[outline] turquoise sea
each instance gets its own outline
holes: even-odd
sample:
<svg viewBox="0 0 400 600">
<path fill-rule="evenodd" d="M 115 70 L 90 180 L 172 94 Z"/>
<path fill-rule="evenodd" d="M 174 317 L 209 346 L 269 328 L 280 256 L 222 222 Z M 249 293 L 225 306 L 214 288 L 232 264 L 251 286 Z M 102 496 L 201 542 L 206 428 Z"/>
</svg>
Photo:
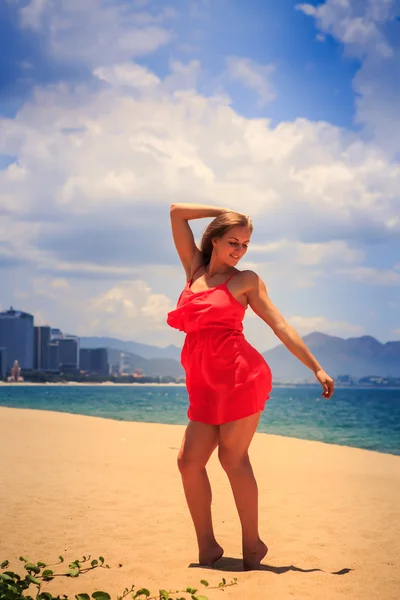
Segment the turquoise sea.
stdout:
<svg viewBox="0 0 400 600">
<path fill-rule="evenodd" d="M 327 401 L 320 397 L 321 387 L 305 387 L 275 387 L 260 420 L 258 431 L 292 437 L 367 449 L 390 454 L 400 455 L 400 389 L 337 388 L 332 398 Z M 31 386 L 18 385 L 14 386 L 0 386 L 0 406 L 57 411 L 125 421 L 136 421 L 171 424 L 187 424 L 187 409 L 188 401 L 185 387 L 175 386 L 89 386 L 53 386 L 39 385 Z"/>
</svg>

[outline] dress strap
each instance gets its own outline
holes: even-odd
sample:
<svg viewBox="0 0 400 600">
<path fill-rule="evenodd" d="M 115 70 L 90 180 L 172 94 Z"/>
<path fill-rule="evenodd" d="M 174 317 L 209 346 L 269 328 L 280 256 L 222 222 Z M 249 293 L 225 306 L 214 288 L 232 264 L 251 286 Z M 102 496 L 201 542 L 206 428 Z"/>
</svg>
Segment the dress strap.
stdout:
<svg viewBox="0 0 400 600">
<path fill-rule="evenodd" d="M 235 276 L 240 272 L 238 271 L 234 272 L 224 283 L 225 286 L 234 276 Z"/>
<path fill-rule="evenodd" d="M 192 276 L 188 283 L 189 283 L 189 287 L 192 284 L 193 280 L 194 277 L 198 270 L 202 267 L 203 267 L 202 263 L 195 271 Z"/>
</svg>

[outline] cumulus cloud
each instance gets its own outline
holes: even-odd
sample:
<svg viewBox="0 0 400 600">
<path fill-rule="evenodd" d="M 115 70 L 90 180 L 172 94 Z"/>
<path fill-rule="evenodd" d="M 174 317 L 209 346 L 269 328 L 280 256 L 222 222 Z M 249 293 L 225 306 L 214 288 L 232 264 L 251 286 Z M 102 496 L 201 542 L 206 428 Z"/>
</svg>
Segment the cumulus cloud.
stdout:
<svg viewBox="0 0 400 600">
<path fill-rule="evenodd" d="M 308 317 L 300 316 L 293 316 L 287 319 L 293 327 L 302 335 L 306 335 L 315 331 L 322 331 L 325 333 L 341 337 L 358 336 L 365 334 L 365 328 L 361 326 L 352 324 L 345 321 L 336 321 L 330 320 L 323 316 Z"/>
<path fill-rule="evenodd" d="M 271 81 L 271 76 L 275 70 L 274 65 L 261 65 L 250 59 L 241 57 L 228 57 L 227 64 L 228 73 L 231 78 L 239 81 L 245 86 L 257 93 L 259 106 L 264 106 L 269 102 L 275 99 L 276 93 L 273 85 Z"/>
<path fill-rule="evenodd" d="M 32 100 L 20 110 L 17 118 L 0 120 L 0 152 L 17 157 L 0 175 L 0 203 L 8 213 L 3 225 L 3 260 L 29 264 L 31 269 L 56 278 L 106 282 L 138 279 L 144 266 L 176 264 L 176 258 L 169 230 L 168 205 L 173 201 L 206 202 L 242 210 L 244 201 L 255 221 L 256 231 L 250 252 L 256 270 L 268 264 L 268 282 L 275 271 L 299 290 L 317 286 L 328 267 L 340 276 L 359 277 L 360 271 L 341 271 L 342 266 L 365 267 L 361 245 L 399 235 L 398 213 L 400 169 L 376 144 L 366 142 L 327 123 L 315 123 L 302 119 L 272 127 L 266 119 L 247 119 L 238 115 L 224 96 L 204 97 L 185 83 L 199 67 L 189 62 L 187 69 L 178 65 L 163 79 L 133 62 L 95 68 L 94 73 L 104 84 L 100 89 L 64 84 L 38 88 Z M 377 281 L 392 286 L 392 278 L 380 276 Z M 147 310 L 162 310 L 154 299 Z M 169 79 L 179 73 L 174 87 Z"/>
<path fill-rule="evenodd" d="M 268 119 L 250 119 L 237 114 L 224 90 L 205 96 L 196 89 L 203 69 L 199 60 L 169 62 L 169 72 L 163 77 L 131 58 L 166 45 L 173 35 L 166 25 L 175 18 L 174 11 L 150 9 L 149 2 L 136 2 L 136 11 L 126 12 L 126 4 L 91 0 L 84 14 L 78 1 L 56 3 L 49 0 L 31 0 L 20 10 L 24 26 L 41 33 L 58 59 L 81 62 L 91 70 L 90 82 L 38 86 L 14 118 L 0 119 L 0 153 L 12 158 L 0 172 L 0 204 L 4 216 L 0 225 L 0 267 L 28 266 L 30 285 L 15 277 L 16 296 L 29 298 L 34 309 L 54 324 L 61 313 L 69 330 L 89 335 L 98 332 L 156 342 L 172 339 L 162 321 L 183 279 L 172 271 L 177 262 L 169 231 L 168 206 L 172 201 L 199 202 L 226 206 L 252 214 L 256 227 L 247 264 L 282 286 L 286 280 L 301 293 L 321 281 L 328 266 L 331 274 L 368 284 L 372 280 L 388 287 L 398 284 L 396 267 L 378 271 L 365 265 L 365 247 L 372 241 L 395 240 L 400 232 L 399 207 L 400 167 L 390 150 L 399 132 L 398 121 L 388 122 L 397 109 L 389 99 L 387 115 L 377 115 L 382 93 L 370 80 L 366 59 L 355 83 L 361 91 L 357 115 L 376 133 L 368 141 L 363 134 L 348 132 L 327 123 L 301 119 L 272 126 Z M 258 94 L 261 105 L 273 99 L 275 92 L 271 82 L 273 67 L 260 65 L 243 57 L 229 58 L 228 73 Z M 382 9 L 362 17 L 375 25 L 369 29 L 364 21 L 362 56 L 372 56 L 372 45 L 388 43 L 393 53 L 377 51 L 379 65 L 394 65 L 398 49 L 384 37 L 382 26 L 387 16 Z M 349 46 L 353 43 L 350 31 L 329 24 L 341 10 L 338 2 L 328 1 L 331 13 L 316 13 L 317 7 L 303 4 L 303 11 L 319 20 L 322 35 L 334 35 Z M 342 320 L 331 322 L 319 317 L 307 326 L 331 331 L 353 327 Z M 169 281 L 164 295 L 148 283 L 152 276 Z M 378 138 L 384 131 L 384 120 L 392 130 L 391 141 Z M 392 93 L 388 69 L 386 89 Z"/>
<path fill-rule="evenodd" d="M 129 4 L 120 0 L 111 3 L 106 0 L 88 0 L 83 3 L 79 0 L 30 0 L 22 5 L 19 11 L 22 26 L 42 34 L 47 43 L 49 52 L 53 57 L 64 61 L 82 63 L 92 67 L 119 62 L 151 53 L 171 40 L 172 33 L 166 26 L 168 22 L 176 17 L 176 11 L 169 7 L 165 7 L 157 12 L 151 11 L 142 11 L 140 6 L 136 6 L 136 10 L 131 10 Z"/>
<path fill-rule="evenodd" d="M 316 19 L 316 24 L 318 28 L 334 37 L 346 45 L 348 51 L 362 58 L 369 53 L 378 54 L 384 57 L 392 57 L 393 51 L 390 44 L 380 26 L 396 16 L 396 0 L 326 0 L 321 4 L 316 6 L 306 3 L 297 5 L 297 9 Z"/>
<path fill-rule="evenodd" d="M 86 281 L 76 279 L 70 280 L 43 275 L 31 277 L 29 282 L 21 281 L 15 282 L 15 298 L 19 299 L 19 304 L 35 315 L 35 320 L 43 324 L 50 324 L 54 327 L 61 327 L 64 332 L 74 333 L 83 336 L 102 335 L 119 337 L 123 339 L 140 339 L 144 336 L 152 343 L 166 343 L 170 337 L 170 328 L 166 325 L 165 318 L 166 313 L 173 308 L 173 303 L 165 294 L 155 293 L 147 283 L 139 278 L 114 283 L 110 282 L 100 285 L 88 286 Z"/>
<path fill-rule="evenodd" d="M 360 266 L 352 268 L 339 268 L 338 273 L 346 276 L 347 280 L 365 283 L 370 285 L 379 286 L 383 285 L 386 286 L 400 286 L 400 273 L 399 273 L 392 269 L 379 269 L 363 266 Z"/>
<path fill-rule="evenodd" d="M 369 135 L 394 156 L 399 152 L 400 146 L 400 33 L 400 23 L 396 20 L 400 13 L 400 0 L 327 0 L 320 5 L 300 4 L 296 8 L 315 19 L 316 26 L 323 34 L 330 35 L 344 46 L 345 53 L 361 60 L 361 66 L 354 79 L 353 86 L 356 96 L 356 122 L 364 128 L 364 135 Z"/>
</svg>

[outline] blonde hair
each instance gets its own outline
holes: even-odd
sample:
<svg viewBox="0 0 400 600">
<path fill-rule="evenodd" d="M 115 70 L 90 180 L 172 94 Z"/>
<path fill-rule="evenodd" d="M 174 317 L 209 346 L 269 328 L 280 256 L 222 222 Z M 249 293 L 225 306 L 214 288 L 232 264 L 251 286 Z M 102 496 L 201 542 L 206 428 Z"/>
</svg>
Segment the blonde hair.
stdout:
<svg viewBox="0 0 400 600">
<path fill-rule="evenodd" d="M 248 227 L 251 235 L 253 231 L 253 226 L 250 217 L 243 214 L 232 211 L 227 211 L 222 213 L 212 220 L 205 230 L 202 237 L 200 248 L 203 258 L 204 265 L 206 265 L 210 262 L 213 249 L 212 239 L 216 238 L 222 238 L 232 227 L 241 226 Z"/>
</svg>

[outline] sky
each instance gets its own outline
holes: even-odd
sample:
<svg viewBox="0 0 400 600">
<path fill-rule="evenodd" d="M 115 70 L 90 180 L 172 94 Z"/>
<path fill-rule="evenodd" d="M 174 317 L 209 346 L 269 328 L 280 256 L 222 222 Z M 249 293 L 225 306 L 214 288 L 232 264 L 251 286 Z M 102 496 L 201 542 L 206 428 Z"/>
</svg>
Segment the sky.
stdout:
<svg viewBox="0 0 400 600">
<path fill-rule="evenodd" d="M 271 300 L 302 337 L 314 331 L 344 338 L 371 335 L 383 343 L 400 339 L 400 0 L 332 0 L 305 2 L 265 0 L 129 0 L 7 0 L 0 4 L 0 311 L 12 307 L 34 314 L 36 324 L 46 324 L 80 336 L 108 336 L 161 346 L 182 345 L 184 334 L 167 327 L 166 314 L 173 309 L 186 280 L 172 241 L 168 209 L 172 202 L 193 202 L 225 207 L 251 215 L 255 227 L 248 252 L 238 268 L 255 270 L 265 282 Z M 272 330 L 249 309 L 244 322 L 246 338 L 261 352 L 280 344 Z M 209 218 L 192 222 L 198 243 Z"/>
</svg>

